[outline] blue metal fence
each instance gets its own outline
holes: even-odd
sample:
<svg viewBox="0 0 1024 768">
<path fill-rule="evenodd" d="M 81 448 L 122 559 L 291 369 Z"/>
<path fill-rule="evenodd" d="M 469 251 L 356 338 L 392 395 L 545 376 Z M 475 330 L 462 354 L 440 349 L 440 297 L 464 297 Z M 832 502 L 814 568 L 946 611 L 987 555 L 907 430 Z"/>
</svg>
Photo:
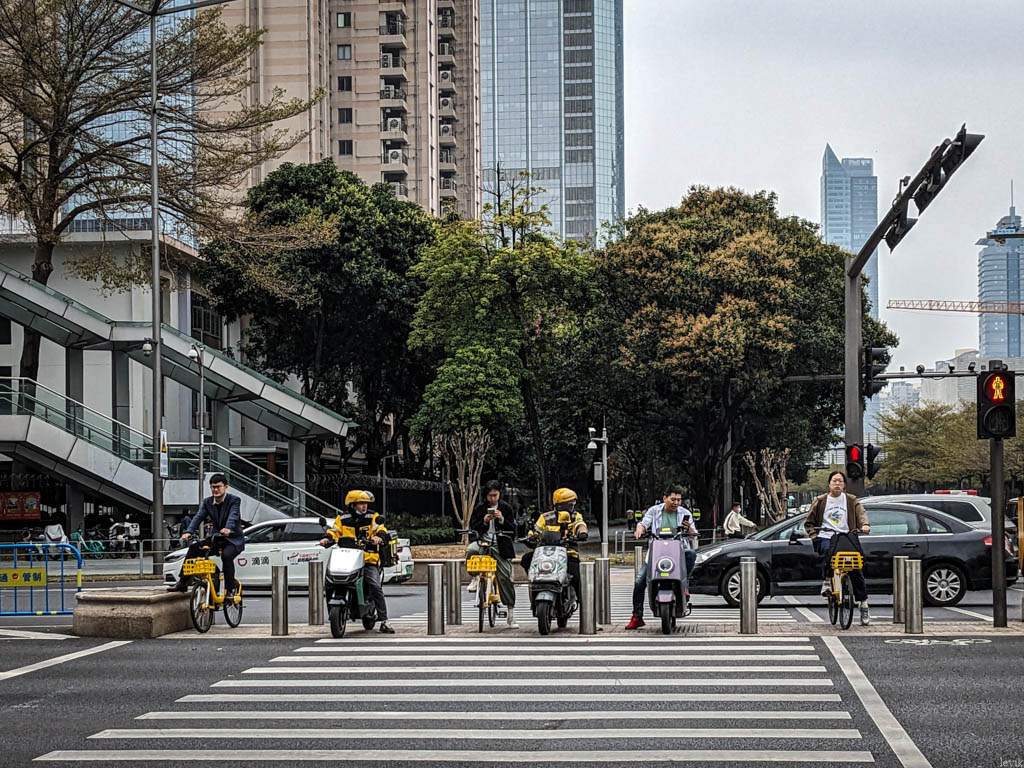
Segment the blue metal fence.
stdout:
<svg viewBox="0 0 1024 768">
<path fill-rule="evenodd" d="M 72 613 L 73 605 L 67 606 L 66 595 L 70 592 L 68 581 L 73 576 L 76 593 L 82 591 L 82 555 L 77 548 L 70 544 L 36 543 L 0 544 L 0 616 L 22 616 L 67 615 Z M 73 571 L 69 565 L 73 557 L 76 565 Z"/>
</svg>

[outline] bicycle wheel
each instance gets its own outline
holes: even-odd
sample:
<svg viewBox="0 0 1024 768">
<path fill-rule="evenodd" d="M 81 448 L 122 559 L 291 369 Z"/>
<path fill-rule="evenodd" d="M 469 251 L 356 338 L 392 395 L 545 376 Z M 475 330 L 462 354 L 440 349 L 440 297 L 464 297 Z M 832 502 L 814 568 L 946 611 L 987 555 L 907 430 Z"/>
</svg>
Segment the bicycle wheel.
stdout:
<svg viewBox="0 0 1024 768">
<path fill-rule="evenodd" d="M 851 626 L 854 612 L 854 599 L 848 574 L 844 573 L 840 578 L 839 622 L 842 629 L 845 630 Z"/>
<path fill-rule="evenodd" d="M 833 626 L 837 623 L 839 616 L 839 603 L 834 593 L 830 591 L 828 598 L 828 610 L 830 622 Z"/>
<path fill-rule="evenodd" d="M 224 604 L 224 614 L 226 623 L 233 628 L 239 626 L 242 617 L 243 607 L 241 596 L 241 588 L 239 587 L 238 594 Z"/>
<path fill-rule="evenodd" d="M 205 633 L 210 629 L 213 621 L 213 610 L 209 603 L 209 581 L 203 580 L 193 586 L 190 598 L 190 613 L 193 625 L 198 632 Z"/>
</svg>

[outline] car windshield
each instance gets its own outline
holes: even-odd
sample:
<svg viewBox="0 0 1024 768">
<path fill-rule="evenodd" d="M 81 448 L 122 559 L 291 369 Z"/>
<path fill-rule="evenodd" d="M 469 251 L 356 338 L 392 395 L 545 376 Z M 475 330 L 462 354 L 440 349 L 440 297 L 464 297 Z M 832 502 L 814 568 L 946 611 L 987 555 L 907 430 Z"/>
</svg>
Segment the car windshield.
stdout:
<svg viewBox="0 0 1024 768">
<path fill-rule="evenodd" d="M 747 538 L 758 540 L 776 540 L 789 539 L 793 532 L 797 532 L 800 537 L 806 537 L 803 527 L 805 516 L 800 514 L 800 516 L 789 518 L 775 525 L 758 532 Z"/>
</svg>

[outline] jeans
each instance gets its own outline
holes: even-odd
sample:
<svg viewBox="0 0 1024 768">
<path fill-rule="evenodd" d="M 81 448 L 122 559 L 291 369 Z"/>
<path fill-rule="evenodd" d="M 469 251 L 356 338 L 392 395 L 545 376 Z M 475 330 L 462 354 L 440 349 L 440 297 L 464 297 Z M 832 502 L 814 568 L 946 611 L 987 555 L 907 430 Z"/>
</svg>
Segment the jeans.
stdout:
<svg viewBox="0 0 1024 768">
<path fill-rule="evenodd" d="M 501 601 L 506 607 L 515 607 L 515 591 L 512 576 L 512 566 L 510 562 L 499 554 L 496 547 L 488 547 L 487 554 L 496 560 L 496 574 Z M 475 541 L 468 544 L 466 552 L 467 560 L 469 556 L 484 554 L 484 549 L 479 542 Z"/>
<path fill-rule="evenodd" d="M 831 556 L 831 539 L 815 538 L 813 542 L 814 549 L 819 558 L 821 569 L 822 580 L 828 580 L 832 574 L 832 570 L 830 562 Z M 861 602 L 867 601 L 868 597 L 865 578 L 861 570 L 849 571 L 849 576 L 856 601 Z"/>
<path fill-rule="evenodd" d="M 382 580 L 383 568 L 377 564 L 365 564 L 362 570 L 364 589 L 367 600 L 373 602 L 375 606 L 377 617 L 381 622 L 385 622 L 388 618 L 386 602 L 383 591 Z"/>
<path fill-rule="evenodd" d="M 645 561 L 645 567 L 641 569 L 640 575 L 635 581 L 633 593 L 633 615 L 639 618 L 643 617 L 643 610 L 649 579 L 647 563 Z M 683 552 L 684 556 L 687 578 L 688 581 L 696 563 L 696 551 L 691 549 L 685 549 Z"/>
<path fill-rule="evenodd" d="M 234 558 L 239 554 L 239 547 L 227 541 L 219 552 L 221 559 L 224 582 L 228 589 L 234 589 L 237 584 L 235 577 L 235 567 Z M 210 554 L 219 554 L 212 537 L 206 539 L 193 541 L 189 546 L 186 555 L 186 559 L 201 556 L 203 546 L 210 546 Z M 216 583 L 214 587 L 220 587 Z"/>
</svg>

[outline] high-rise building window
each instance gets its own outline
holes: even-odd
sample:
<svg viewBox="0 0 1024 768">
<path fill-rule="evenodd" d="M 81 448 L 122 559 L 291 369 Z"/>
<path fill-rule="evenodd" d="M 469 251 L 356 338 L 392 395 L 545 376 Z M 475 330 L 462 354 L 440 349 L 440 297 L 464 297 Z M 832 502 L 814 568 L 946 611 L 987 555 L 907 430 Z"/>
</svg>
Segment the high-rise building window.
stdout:
<svg viewBox="0 0 1024 768">
<path fill-rule="evenodd" d="M 338 108 L 338 120 L 340 124 L 351 124 L 353 121 L 353 108 Z"/>
<path fill-rule="evenodd" d="M 353 140 L 339 140 L 339 155 L 353 155 Z"/>
<path fill-rule="evenodd" d="M 338 76 L 338 91 L 352 91 L 352 76 Z"/>
<path fill-rule="evenodd" d="M 351 12 L 340 12 L 336 14 L 338 28 L 344 28 L 351 27 L 352 21 L 352 16 Z"/>
<path fill-rule="evenodd" d="M 7 318 L 0 318 L 0 345 L 8 345 L 12 343 L 11 330 L 11 321 Z"/>
<path fill-rule="evenodd" d="M 352 46 L 348 44 L 341 44 L 337 46 L 338 58 L 340 60 L 351 60 L 352 56 Z"/>
</svg>

